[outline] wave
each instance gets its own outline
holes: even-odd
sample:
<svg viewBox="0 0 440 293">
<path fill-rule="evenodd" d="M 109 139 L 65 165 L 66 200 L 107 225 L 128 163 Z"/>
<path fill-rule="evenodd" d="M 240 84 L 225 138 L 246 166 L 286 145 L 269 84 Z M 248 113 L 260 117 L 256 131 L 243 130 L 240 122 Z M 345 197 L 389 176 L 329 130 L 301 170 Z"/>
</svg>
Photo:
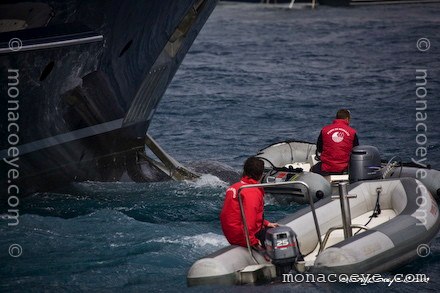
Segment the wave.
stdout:
<svg viewBox="0 0 440 293">
<path fill-rule="evenodd" d="M 0 214 L 0 219 L 3 220 L 9 220 L 10 218 L 10 214 L 6 213 L 7 214 Z"/>
<path fill-rule="evenodd" d="M 146 241 L 146 243 L 153 243 L 151 242 L 157 243 L 174 244 L 178 244 L 191 247 L 192 248 L 198 248 L 208 246 L 223 247 L 229 245 L 229 244 L 224 236 L 210 232 L 206 233 L 192 236 L 185 236 L 177 238 L 172 237 L 168 236 L 158 238 Z"/>
<path fill-rule="evenodd" d="M 229 184 L 222 180 L 218 177 L 214 175 L 208 174 L 204 174 L 195 181 L 185 181 L 189 186 L 197 188 L 206 187 L 218 187 L 227 188 L 228 185 Z"/>
</svg>

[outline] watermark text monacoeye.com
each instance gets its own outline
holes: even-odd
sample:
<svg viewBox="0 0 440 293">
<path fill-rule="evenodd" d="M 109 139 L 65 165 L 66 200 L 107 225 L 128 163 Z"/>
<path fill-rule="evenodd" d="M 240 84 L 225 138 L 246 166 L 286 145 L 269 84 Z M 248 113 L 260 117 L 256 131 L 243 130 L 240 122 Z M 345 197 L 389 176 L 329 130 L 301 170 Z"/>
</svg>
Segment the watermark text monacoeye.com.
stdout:
<svg viewBox="0 0 440 293">
<path fill-rule="evenodd" d="M 8 145 L 7 154 L 7 158 L 3 158 L 4 163 L 8 166 L 7 177 L 7 193 L 8 197 L 7 200 L 9 208 L 8 210 L 9 216 L 9 226 L 16 226 L 19 222 L 18 215 L 19 217 L 19 212 L 17 208 L 19 204 L 19 200 L 18 196 L 21 191 L 15 182 L 19 177 L 19 150 L 17 146 L 20 142 L 19 133 L 19 127 L 18 123 L 19 117 L 19 91 L 18 87 L 19 83 L 19 69 L 8 69 L 8 87 L 7 122 L 8 120 L 7 129 L 7 137 L 6 137 Z"/>
<path fill-rule="evenodd" d="M 415 157 L 412 158 L 412 161 L 422 167 L 426 167 L 427 154 L 428 130 L 427 122 L 428 118 L 427 110 L 428 108 L 428 103 L 427 98 L 428 92 L 427 88 L 428 80 L 427 82 L 428 73 L 428 69 L 416 69 L 415 73 L 416 83 L 416 88 L 415 92 L 416 98 L 416 125 L 415 129 L 416 131 L 416 135 L 415 140 L 417 144 L 417 147 L 415 151 Z M 426 177 L 426 172 L 424 169 L 420 169 L 416 172 L 418 177 Z"/>
<path fill-rule="evenodd" d="M 416 178 L 420 180 L 424 179 L 428 176 L 427 172 L 428 140 L 428 124 L 427 126 L 428 116 L 428 69 L 421 66 L 415 70 L 415 95 L 416 115 L 415 113 L 416 124 L 415 128 L 416 132 L 415 141 L 417 145 L 415 152 L 415 157 L 411 158 L 412 162 L 420 166 L 416 172 Z M 427 221 L 427 211 L 430 207 L 426 207 L 428 201 L 425 195 L 429 193 L 425 185 L 421 184 L 416 187 L 416 193 L 417 195 L 416 202 L 418 206 L 425 209 L 419 209 L 419 214 L 415 217 L 421 222 L 416 225 L 426 225 Z M 416 48 L 423 54 L 429 50 L 431 46 L 431 44 L 428 38 L 419 38 L 416 44 Z M 430 247 L 426 244 L 422 244 L 417 247 L 417 254 L 421 257 L 427 257 L 430 253 Z"/>
<path fill-rule="evenodd" d="M 416 88 L 415 92 L 416 96 L 416 128 L 415 126 L 416 133 L 415 140 L 417 144 L 417 147 L 415 151 L 415 157 L 410 158 L 412 161 L 423 168 L 418 168 L 416 172 L 416 178 L 420 180 L 426 178 L 427 174 L 426 166 L 427 168 L 428 142 L 428 128 L 427 124 L 428 116 L 427 112 L 428 106 L 427 96 L 428 94 L 427 85 L 428 69 L 416 69 L 415 75 L 416 79 Z M 427 188 L 423 185 L 418 185 L 416 189 L 417 199 L 416 197 L 416 202 L 419 207 L 425 207 L 428 203 L 424 195 L 427 194 Z M 417 215 L 417 219 L 422 221 L 416 225 L 426 225 L 427 218 L 426 211 L 421 215 Z"/>
<path fill-rule="evenodd" d="M 20 202 L 19 197 L 20 193 L 20 189 L 17 183 L 20 175 L 19 160 L 20 152 L 18 148 L 20 141 L 19 133 L 20 133 L 19 121 L 20 117 L 19 112 L 20 107 L 19 100 L 20 93 L 19 86 L 20 74 L 19 69 L 9 68 L 7 74 L 7 129 L 7 134 L 5 138 L 7 141 L 7 155 L 3 158 L 2 158 L 7 167 L 7 181 L 6 190 L 8 209 L 8 226 L 17 226 L 19 223 L 19 211 L 18 207 Z M 8 247 L 8 252 L 11 257 L 20 257 L 23 251 L 21 245 L 14 243 Z M 17 51 L 22 47 L 18 48 L 16 45 L 17 43 L 16 39 L 12 39 L 9 43 L 9 47 L 11 51 Z"/>
<path fill-rule="evenodd" d="M 428 69 L 419 67 L 415 71 L 415 92 L 416 116 L 415 114 L 416 122 L 416 135 L 415 140 L 418 146 L 415 151 L 415 157 L 412 158 L 412 162 L 422 167 L 426 167 L 427 156 L 428 152 L 427 150 L 428 136 L 427 137 L 428 129 L 427 123 L 428 117 L 427 111 L 428 107 L 428 102 L 427 98 L 428 94 Z M 420 38 L 417 42 L 416 46 L 419 51 L 424 52 L 428 51 L 430 48 L 430 41 L 426 38 Z M 416 174 L 418 178 L 425 178 L 427 174 L 425 169 L 419 168 Z"/>
<path fill-rule="evenodd" d="M 426 274 L 396 274 L 392 276 L 388 277 L 384 277 L 380 274 L 319 274 L 306 273 L 302 274 L 282 274 L 282 282 L 285 283 L 358 283 L 364 286 L 368 284 L 377 283 L 386 283 L 388 287 L 396 283 L 428 283 L 430 279 Z"/>
</svg>

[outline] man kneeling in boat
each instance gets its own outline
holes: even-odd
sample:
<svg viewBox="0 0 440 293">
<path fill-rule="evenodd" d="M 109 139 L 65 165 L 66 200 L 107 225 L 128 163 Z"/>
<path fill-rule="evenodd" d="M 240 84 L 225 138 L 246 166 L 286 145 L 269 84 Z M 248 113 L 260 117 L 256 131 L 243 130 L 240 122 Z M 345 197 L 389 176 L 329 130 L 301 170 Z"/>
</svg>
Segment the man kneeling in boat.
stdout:
<svg viewBox="0 0 440 293">
<path fill-rule="evenodd" d="M 220 215 L 221 225 L 223 232 L 230 244 L 247 247 L 245 232 L 238 199 L 238 191 L 241 186 L 249 184 L 255 184 L 259 183 L 262 177 L 264 169 L 264 162 L 260 159 L 255 157 L 251 157 L 246 160 L 244 166 L 243 175 L 240 182 L 235 183 L 227 189 L 223 207 Z M 249 234 L 250 245 L 260 251 L 264 245 L 265 232 L 267 228 L 277 227 L 278 223 L 272 223 L 264 219 L 263 215 L 264 209 L 264 190 L 261 188 L 249 188 L 240 190 Z"/>
<path fill-rule="evenodd" d="M 349 126 L 351 118 L 350 111 L 346 109 L 339 109 L 336 115 L 336 118 L 333 123 L 322 128 L 317 141 L 317 156 L 320 152 L 320 159 L 321 161 L 312 167 L 311 171 L 325 176 L 332 173 L 342 173 L 347 171 L 352 149 L 359 144 L 356 130 Z"/>
</svg>

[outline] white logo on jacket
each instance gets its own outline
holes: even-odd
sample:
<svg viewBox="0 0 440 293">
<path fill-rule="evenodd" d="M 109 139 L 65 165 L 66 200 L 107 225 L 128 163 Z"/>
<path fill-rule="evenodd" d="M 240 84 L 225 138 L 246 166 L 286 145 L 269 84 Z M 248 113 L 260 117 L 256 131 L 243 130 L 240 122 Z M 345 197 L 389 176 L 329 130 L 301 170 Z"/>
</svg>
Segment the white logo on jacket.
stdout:
<svg viewBox="0 0 440 293">
<path fill-rule="evenodd" d="M 344 139 L 344 132 L 341 132 L 337 131 L 332 134 L 332 140 L 337 143 L 339 143 L 343 141 Z"/>
<path fill-rule="evenodd" d="M 228 188 L 227 191 L 227 192 L 232 191 L 233 194 L 232 197 L 233 198 L 235 199 L 237 197 L 237 193 L 236 189 L 231 187 L 232 188 Z"/>
</svg>

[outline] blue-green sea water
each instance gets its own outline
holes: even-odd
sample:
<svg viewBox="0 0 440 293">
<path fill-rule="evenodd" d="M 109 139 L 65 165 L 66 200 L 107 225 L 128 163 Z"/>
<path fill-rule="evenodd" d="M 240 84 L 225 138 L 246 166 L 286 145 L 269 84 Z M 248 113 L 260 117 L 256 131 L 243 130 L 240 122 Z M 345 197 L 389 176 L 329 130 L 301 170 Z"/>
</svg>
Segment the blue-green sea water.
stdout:
<svg viewBox="0 0 440 293">
<path fill-rule="evenodd" d="M 417 158 L 416 147 L 427 147 L 426 161 L 435 168 L 440 169 L 440 4 L 373 6 L 342 8 L 295 9 L 291 10 L 251 4 L 220 4 L 203 28 L 163 98 L 148 132 L 174 157 L 185 164 L 226 165 L 239 172 L 244 159 L 271 143 L 287 139 L 315 141 L 322 126 L 330 122 L 338 108 L 345 107 L 352 111 L 352 126 L 357 129 L 361 143 L 378 146 L 384 160 L 398 154 L 406 161 Z M 125 183 L 86 182 L 73 184 L 62 193 L 38 193 L 20 201 L 19 225 L 10 227 L 3 213 L 0 229 L 0 292 L 183 292 L 241 292 L 344 291 L 369 292 L 378 291 L 405 292 L 424 291 L 437 292 L 440 288 L 440 235 L 433 240 L 430 255 L 405 266 L 399 273 L 425 273 L 430 279 L 428 283 L 399 284 L 366 284 L 302 283 L 256 286 L 186 288 L 186 272 L 194 261 L 227 245 L 221 231 L 218 217 L 227 183 L 208 173 L 195 182 Z M 426 118 L 427 132 L 416 132 L 416 102 L 423 90 L 417 84 L 416 70 L 425 70 L 427 75 L 426 92 L 427 109 L 422 111 Z M 300 208 L 297 204 L 285 208 L 269 201 L 266 205 L 266 218 L 275 221 Z M 10 243 L 20 244 L 24 248 L 20 257 L 13 258 L 7 253 Z M 419 42 L 420 50 L 415 46 L 420 38 L 428 39 L 431 45 Z M 427 142 L 419 144 L 423 134 Z"/>
</svg>

